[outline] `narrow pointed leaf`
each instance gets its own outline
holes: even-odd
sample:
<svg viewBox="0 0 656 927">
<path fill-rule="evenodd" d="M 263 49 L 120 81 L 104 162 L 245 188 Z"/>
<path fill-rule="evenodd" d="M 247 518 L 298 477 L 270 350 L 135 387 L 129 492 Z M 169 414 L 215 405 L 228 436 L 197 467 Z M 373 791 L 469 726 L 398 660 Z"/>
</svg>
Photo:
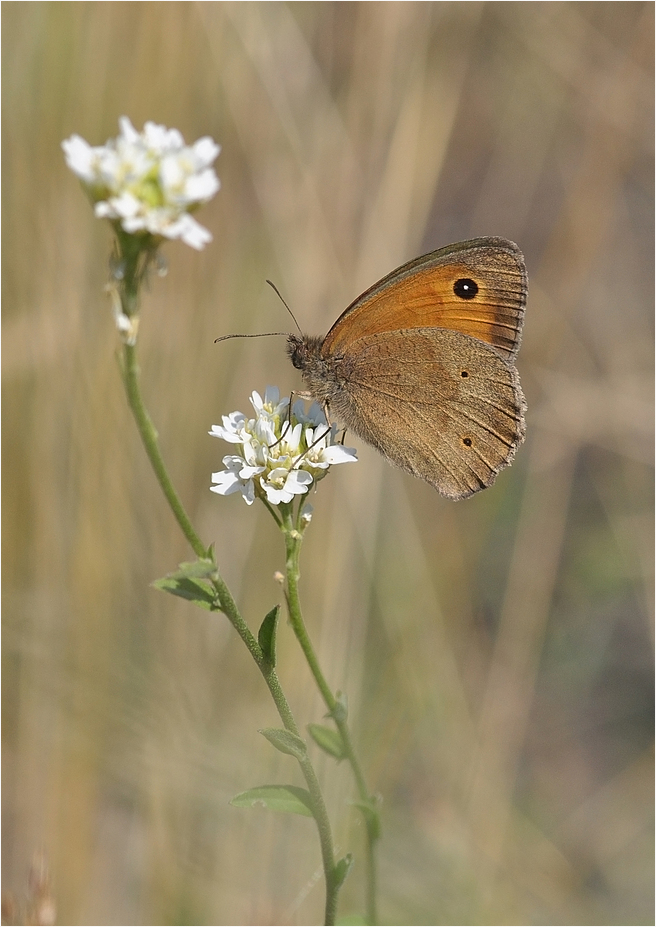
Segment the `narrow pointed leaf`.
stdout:
<svg viewBox="0 0 656 927">
<path fill-rule="evenodd" d="M 158 589 L 194 602 L 200 607 L 209 610 L 217 610 L 216 593 L 209 579 L 216 571 L 216 564 L 211 560 L 202 559 L 197 561 L 181 564 L 177 570 L 161 579 L 154 581 L 151 585 Z"/>
<path fill-rule="evenodd" d="M 343 760 L 346 755 L 342 738 L 339 732 L 325 726 L 313 723 L 307 725 L 308 731 L 317 745 L 327 753 L 339 760 Z"/>
<path fill-rule="evenodd" d="M 203 609 L 210 610 L 216 610 L 215 594 L 211 586 L 208 584 L 184 578 L 178 580 L 167 577 L 162 579 L 154 581 L 151 585 L 160 590 L 193 602 Z"/>
<path fill-rule="evenodd" d="M 277 624 L 280 612 L 280 606 L 276 605 L 265 617 L 259 630 L 258 635 L 258 642 L 262 650 L 264 657 L 271 666 L 275 668 L 276 662 L 276 638 Z"/>
<path fill-rule="evenodd" d="M 301 737 L 286 730 L 269 728 L 270 729 L 263 729 L 259 731 L 273 746 L 281 752 L 295 757 L 300 760 L 304 758 L 307 754 L 306 744 Z"/>
<path fill-rule="evenodd" d="M 285 813 L 293 813 L 305 816 L 313 817 L 312 804 L 309 792 L 302 788 L 291 785 L 265 785 L 248 790 L 235 796 L 230 802 L 233 806 L 246 808 L 257 807 L 263 807 L 273 811 Z"/>
<path fill-rule="evenodd" d="M 343 884 L 351 869 L 353 864 L 353 857 L 351 853 L 348 853 L 337 861 L 334 868 L 336 884 L 337 889 Z"/>
</svg>

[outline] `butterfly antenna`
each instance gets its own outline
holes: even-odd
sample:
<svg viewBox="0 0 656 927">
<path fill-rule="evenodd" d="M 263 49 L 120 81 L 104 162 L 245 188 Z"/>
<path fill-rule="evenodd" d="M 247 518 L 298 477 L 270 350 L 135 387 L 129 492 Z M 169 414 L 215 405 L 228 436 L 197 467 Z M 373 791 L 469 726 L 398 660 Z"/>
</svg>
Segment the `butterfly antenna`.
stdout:
<svg viewBox="0 0 656 927">
<path fill-rule="evenodd" d="M 298 329 L 301 336 L 303 333 L 292 311 L 287 303 L 274 283 L 270 280 L 266 279 L 267 284 L 269 284 L 278 296 L 285 307 L 291 316 L 295 324 Z"/>
<path fill-rule="evenodd" d="M 219 337 L 213 342 L 215 343 L 234 338 L 253 338 L 273 336 L 287 336 L 288 332 L 270 332 L 268 333 L 237 334 L 230 334 Z"/>
</svg>

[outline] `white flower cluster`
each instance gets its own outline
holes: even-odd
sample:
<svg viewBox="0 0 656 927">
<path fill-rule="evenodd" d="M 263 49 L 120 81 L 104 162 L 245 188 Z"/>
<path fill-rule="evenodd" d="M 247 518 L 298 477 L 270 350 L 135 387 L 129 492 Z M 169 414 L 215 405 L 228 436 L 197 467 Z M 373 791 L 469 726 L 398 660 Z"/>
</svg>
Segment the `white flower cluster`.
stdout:
<svg viewBox="0 0 656 927">
<path fill-rule="evenodd" d="M 255 391 L 250 400 L 256 413 L 255 418 L 248 419 L 239 411 L 223 417 L 223 425 L 214 425 L 209 433 L 239 446 L 238 453 L 223 458 L 224 470 L 213 473 L 211 491 L 224 495 L 240 492 L 248 505 L 252 504 L 257 494 L 263 497 L 272 505 L 291 502 L 295 495 L 306 493 L 312 483 L 322 478 L 330 465 L 357 461 L 356 450 L 335 442 L 336 426 L 328 426 L 323 412 L 317 403 L 313 403 L 306 414 L 302 400 L 295 402 L 289 417 L 289 398 L 279 399 L 279 389 L 267 386 L 264 399 Z"/>
<path fill-rule="evenodd" d="M 130 234 L 146 233 L 171 239 L 179 239 L 200 251 L 212 238 L 211 234 L 189 214 L 197 206 L 210 200 L 219 189 L 220 183 L 211 165 L 220 152 L 220 147 L 209 137 L 201 138 L 191 146 L 186 146 L 180 131 L 147 122 L 142 133 L 137 132 L 127 117 L 120 117 L 120 135 L 103 146 L 92 147 L 77 134 L 62 142 L 67 165 L 83 182 L 93 200 L 95 216 L 119 221 L 124 231 Z"/>
</svg>

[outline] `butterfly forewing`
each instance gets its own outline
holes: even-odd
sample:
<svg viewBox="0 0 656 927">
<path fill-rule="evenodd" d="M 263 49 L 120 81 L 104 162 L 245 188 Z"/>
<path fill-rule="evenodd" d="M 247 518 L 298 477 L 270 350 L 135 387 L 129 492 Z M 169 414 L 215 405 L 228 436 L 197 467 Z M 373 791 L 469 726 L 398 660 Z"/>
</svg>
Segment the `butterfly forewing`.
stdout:
<svg viewBox="0 0 656 927">
<path fill-rule="evenodd" d="M 433 252 L 402 266 L 377 283 L 351 304 L 333 326 L 324 340 L 323 355 L 339 353 L 362 336 L 403 329 L 440 328 L 463 333 L 491 345 L 507 357 L 513 358 L 519 349 L 527 291 L 527 278 L 523 257 L 516 245 L 503 239 L 477 239 Z"/>
</svg>

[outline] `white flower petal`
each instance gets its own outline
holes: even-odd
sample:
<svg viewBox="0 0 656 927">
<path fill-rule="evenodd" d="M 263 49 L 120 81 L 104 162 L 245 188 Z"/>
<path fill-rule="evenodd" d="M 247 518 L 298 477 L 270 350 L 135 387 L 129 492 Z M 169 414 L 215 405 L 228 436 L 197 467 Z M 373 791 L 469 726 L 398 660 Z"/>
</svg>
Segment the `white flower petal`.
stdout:
<svg viewBox="0 0 656 927">
<path fill-rule="evenodd" d="M 244 500 L 248 505 L 252 505 L 255 499 L 255 493 L 253 481 L 249 481 L 246 485 L 242 487 L 242 496 Z"/>
<path fill-rule="evenodd" d="M 179 196 L 179 202 L 189 205 L 193 205 L 208 202 L 216 193 L 220 188 L 220 183 L 213 169 L 207 169 L 199 173 L 186 177 L 183 188 Z"/>
<path fill-rule="evenodd" d="M 125 190 L 119 197 L 111 197 L 105 205 L 101 202 L 97 203 L 95 210 L 98 216 L 100 213 L 100 208 L 106 205 L 108 210 L 107 214 L 113 218 L 126 219 L 133 219 L 139 216 L 143 211 L 143 207 L 139 200 L 130 193 Z"/>
<path fill-rule="evenodd" d="M 239 471 L 239 475 L 242 480 L 247 480 L 264 472 L 265 467 L 261 466 L 250 466 L 242 466 Z"/>
<path fill-rule="evenodd" d="M 199 167 L 206 167 L 212 164 L 221 151 L 221 146 L 214 142 L 211 137 L 205 136 L 195 142 L 192 147 L 195 156 Z"/>
<path fill-rule="evenodd" d="M 307 492 L 308 487 L 314 481 L 312 476 L 308 471 L 296 469 L 290 472 L 285 484 L 285 489 L 296 494 L 301 494 Z"/>
<path fill-rule="evenodd" d="M 276 432 L 274 425 L 268 417 L 266 412 L 262 412 L 254 424 L 253 432 L 256 439 L 274 452 L 279 448 L 278 440 L 279 436 Z"/>
<path fill-rule="evenodd" d="M 305 434 L 305 438 L 308 448 L 314 450 L 315 448 L 322 449 L 326 446 L 326 441 L 332 434 L 332 429 L 325 424 L 319 424 L 314 428 L 310 427 L 306 427 Z"/>
<path fill-rule="evenodd" d="M 130 119 L 126 116 L 121 116 L 119 119 L 120 132 L 122 137 L 129 142 L 136 143 L 139 141 L 139 134 L 133 126 Z"/>
<path fill-rule="evenodd" d="M 210 490 L 221 495 L 229 495 L 239 491 L 248 505 L 253 503 L 255 497 L 254 486 L 252 480 L 244 480 L 233 470 L 230 469 L 225 471 L 219 471 L 212 474 L 212 480 L 216 485 L 211 486 Z M 224 458 L 224 463 L 228 462 L 229 458 Z M 236 458 L 239 464 L 240 459 Z"/>
<path fill-rule="evenodd" d="M 174 192 L 179 192 L 185 181 L 187 173 L 184 169 L 179 157 L 170 155 L 163 158 L 160 163 L 159 170 L 160 181 L 162 186 L 169 196 Z"/>
<path fill-rule="evenodd" d="M 336 444 L 330 446 L 322 451 L 321 457 L 322 461 L 326 462 L 331 465 L 341 464 L 339 463 L 357 462 L 357 451 L 353 448 L 346 447 L 340 444 Z"/>
<path fill-rule="evenodd" d="M 294 403 L 293 410 L 293 414 L 296 419 L 310 426 L 315 427 L 320 425 L 327 426 L 326 416 L 321 405 L 313 401 L 306 413 L 305 408 L 305 404 L 302 400 L 298 400 Z"/>
<path fill-rule="evenodd" d="M 243 464 L 243 458 L 239 455 L 227 455 L 223 458 L 222 462 L 227 469 L 232 471 L 238 473 L 241 468 Z"/>
<path fill-rule="evenodd" d="M 291 428 L 287 428 L 284 433 L 284 437 L 282 442 L 291 454 L 297 453 L 299 449 L 303 428 L 303 424 L 299 422 Z"/>
<path fill-rule="evenodd" d="M 239 412 L 235 412 L 227 416 L 222 416 L 222 425 L 213 425 L 209 434 L 215 436 L 232 443 L 242 443 L 248 438 L 247 429 L 248 422 L 243 414 Z"/>
<path fill-rule="evenodd" d="M 321 405 L 317 402 L 313 402 L 310 407 L 307 414 L 307 419 L 317 425 L 323 424 L 327 425 L 327 422 L 325 412 Z"/>
<path fill-rule="evenodd" d="M 264 403 L 261 396 L 257 391 L 253 391 L 250 398 L 251 403 L 258 414 L 263 411 Z"/>
<path fill-rule="evenodd" d="M 97 158 L 95 150 L 83 139 L 78 135 L 74 134 L 69 139 L 62 141 L 62 148 L 64 152 L 67 166 L 86 183 L 91 184 L 97 181 L 97 174 L 96 170 Z"/>
<path fill-rule="evenodd" d="M 291 501 L 294 495 L 287 493 L 283 490 L 279 490 L 261 480 L 261 484 L 267 497 L 267 501 L 273 505 L 278 505 L 282 503 Z"/>
<path fill-rule="evenodd" d="M 268 385 L 265 390 L 264 405 L 274 407 L 280 403 L 280 391 L 278 387 Z M 284 401 L 288 404 L 288 399 Z"/>
<path fill-rule="evenodd" d="M 288 468 L 281 467 L 276 467 L 271 469 L 266 478 L 271 484 L 277 484 L 281 487 L 285 485 L 289 472 Z"/>
<path fill-rule="evenodd" d="M 240 490 L 241 486 L 241 482 L 237 474 L 227 471 L 220 471 L 212 475 L 213 480 L 216 485 L 210 487 L 211 491 L 224 495 Z"/>
<path fill-rule="evenodd" d="M 180 239 L 186 244 L 196 249 L 200 250 L 213 239 L 211 233 L 201 225 L 186 212 L 173 220 L 163 211 L 152 211 L 147 224 L 148 230 L 154 234 L 158 234 L 170 239 Z"/>
</svg>

